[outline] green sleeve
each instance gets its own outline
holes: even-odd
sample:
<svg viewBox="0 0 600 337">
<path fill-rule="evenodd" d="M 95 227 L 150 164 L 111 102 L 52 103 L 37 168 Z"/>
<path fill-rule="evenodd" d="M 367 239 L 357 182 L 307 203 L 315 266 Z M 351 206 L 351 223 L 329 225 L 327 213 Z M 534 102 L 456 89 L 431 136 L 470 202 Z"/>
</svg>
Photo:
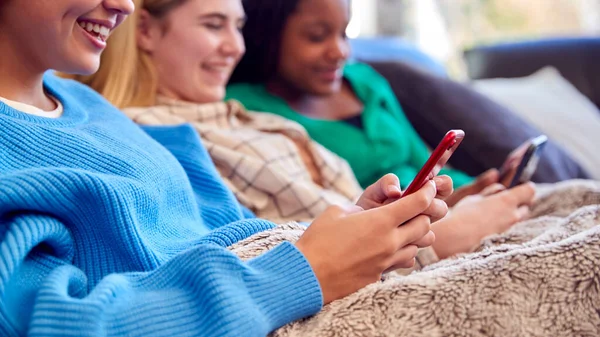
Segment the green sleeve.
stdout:
<svg viewBox="0 0 600 337">
<path fill-rule="evenodd" d="M 259 98 L 261 96 L 256 94 L 258 90 L 256 85 L 249 84 L 245 83 L 241 83 L 237 84 L 234 84 L 227 87 L 225 100 L 233 99 L 238 101 L 242 103 L 246 109 L 253 111 L 269 111 L 269 109 L 265 109 L 265 102 Z"/>
<path fill-rule="evenodd" d="M 419 169 L 425 164 L 431 153 L 424 141 L 420 137 L 410 122 L 405 115 L 402 108 L 389 84 L 385 78 L 372 69 L 374 76 L 379 77 L 379 81 L 386 83 L 380 86 L 380 92 L 386 104 L 395 116 L 402 128 L 402 134 L 404 139 L 409 145 L 410 152 L 409 163 L 412 166 Z M 449 176 L 453 179 L 454 187 L 457 188 L 472 182 L 473 178 L 458 170 L 452 169 L 442 169 L 440 174 L 444 174 Z"/>
</svg>

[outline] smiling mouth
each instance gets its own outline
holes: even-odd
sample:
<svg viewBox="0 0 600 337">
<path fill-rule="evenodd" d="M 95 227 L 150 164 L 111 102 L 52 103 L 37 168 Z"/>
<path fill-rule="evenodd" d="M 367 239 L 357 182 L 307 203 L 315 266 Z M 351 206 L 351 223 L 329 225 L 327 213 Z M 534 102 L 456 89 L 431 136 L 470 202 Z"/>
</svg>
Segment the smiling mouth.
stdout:
<svg viewBox="0 0 600 337">
<path fill-rule="evenodd" d="M 82 20 L 78 22 L 79 26 L 83 29 L 90 35 L 98 40 L 102 42 L 106 42 L 110 34 L 111 30 L 109 27 L 99 24 L 90 22 L 88 21 Z"/>
</svg>

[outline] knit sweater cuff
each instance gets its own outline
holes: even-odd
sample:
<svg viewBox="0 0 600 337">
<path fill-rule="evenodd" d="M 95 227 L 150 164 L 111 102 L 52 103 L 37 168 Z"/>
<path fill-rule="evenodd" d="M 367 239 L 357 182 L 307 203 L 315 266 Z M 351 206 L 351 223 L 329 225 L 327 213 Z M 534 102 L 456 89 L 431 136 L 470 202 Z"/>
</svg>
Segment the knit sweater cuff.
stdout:
<svg viewBox="0 0 600 337">
<path fill-rule="evenodd" d="M 265 316 L 275 329 L 285 324 L 318 313 L 324 304 L 320 285 L 310 265 L 302 253 L 293 245 L 293 244 L 286 241 L 275 248 L 247 262 L 259 272 L 256 276 L 262 278 L 255 283 L 258 287 L 254 288 L 249 284 L 249 290 Z"/>
</svg>

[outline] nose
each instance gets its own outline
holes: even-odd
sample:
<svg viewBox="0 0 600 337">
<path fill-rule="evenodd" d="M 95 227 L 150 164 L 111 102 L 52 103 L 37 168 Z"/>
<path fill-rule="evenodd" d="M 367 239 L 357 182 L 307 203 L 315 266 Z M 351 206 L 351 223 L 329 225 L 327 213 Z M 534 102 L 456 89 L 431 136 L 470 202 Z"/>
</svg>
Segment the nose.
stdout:
<svg viewBox="0 0 600 337">
<path fill-rule="evenodd" d="M 133 13 L 135 6 L 133 0 L 104 0 L 103 5 L 107 10 L 113 12 L 117 14 L 125 15 L 129 15 Z"/>
<path fill-rule="evenodd" d="M 345 60 L 348 58 L 350 51 L 350 47 L 348 42 L 346 38 L 342 37 L 337 37 L 333 42 L 329 50 L 328 56 L 333 60 L 337 62 Z"/>
<path fill-rule="evenodd" d="M 240 58 L 245 52 L 245 43 L 242 35 L 238 29 L 235 28 L 230 31 L 222 45 L 222 52 L 228 57 Z"/>
</svg>

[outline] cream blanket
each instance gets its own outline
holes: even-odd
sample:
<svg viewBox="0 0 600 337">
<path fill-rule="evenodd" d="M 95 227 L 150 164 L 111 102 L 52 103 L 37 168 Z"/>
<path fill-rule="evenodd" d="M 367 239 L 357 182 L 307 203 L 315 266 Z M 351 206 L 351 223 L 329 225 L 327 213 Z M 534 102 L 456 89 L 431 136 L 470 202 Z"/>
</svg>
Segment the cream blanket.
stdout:
<svg viewBox="0 0 600 337">
<path fill-rule="evenodd" d="M 388 275 L 384 281 L 369 286 L 343 299 L 331 303 L 315 316 L 289 324 L 274 332 L 273 336 L 594 336 L 600 336 L 600 226 L 600 183 L 588 181 L 572 181 L 565 183 L 539 187 L 532 219 L 518 224 L 506 233 L 486 239 L 478 252 L 434 264 L 408 276 Z M 284 241 L 295 241 L 303 232 L 302 226 L 288 224 L 254 236 L 230 248 L 244 258 L 249 258 Z"/>
</svg>

